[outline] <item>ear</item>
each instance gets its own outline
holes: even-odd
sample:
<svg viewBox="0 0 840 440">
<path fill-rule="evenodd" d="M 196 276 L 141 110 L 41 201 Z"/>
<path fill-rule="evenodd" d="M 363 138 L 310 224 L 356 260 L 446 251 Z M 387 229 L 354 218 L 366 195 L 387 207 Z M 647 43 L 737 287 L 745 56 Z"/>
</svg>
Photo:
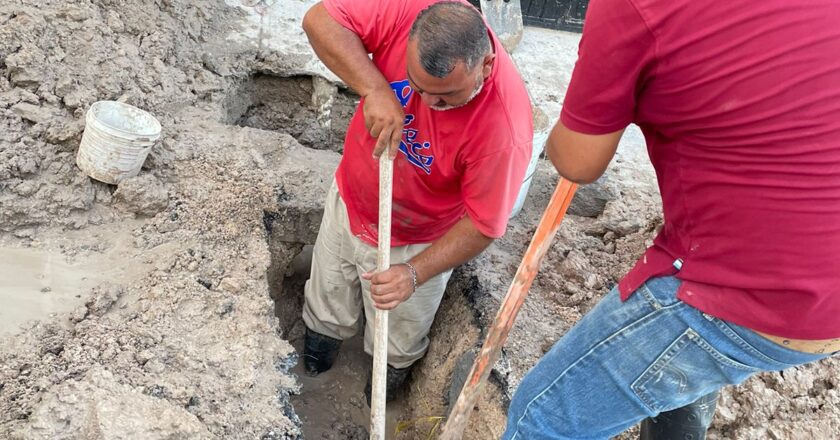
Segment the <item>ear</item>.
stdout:
<svg viewBox="0 0 840 440">
<path fill-rule="evenodd" d="M 482 73 L 484 78 L 488 78 L 491 73 L 494 62 L 496 56 L 494 52 L 485 56 L 482 65 Z"/>
</svg>

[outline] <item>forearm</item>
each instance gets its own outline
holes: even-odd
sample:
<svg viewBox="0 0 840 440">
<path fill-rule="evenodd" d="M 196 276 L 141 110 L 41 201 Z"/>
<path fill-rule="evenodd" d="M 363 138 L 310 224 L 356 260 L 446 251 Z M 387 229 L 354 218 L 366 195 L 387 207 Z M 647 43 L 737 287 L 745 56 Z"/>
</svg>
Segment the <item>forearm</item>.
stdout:
<svg viewBox="0 0 840 440">
<path fill-rule="evenodd" d="M 615 132 L 602 135 L 592 135 L 575 132 L 565 127 L 562 122 L 558 122 L 553 129 L 547 141 L 546 148 L 548 157 L 560 175 L 568 180 L 582 184 L 592 183 L 603 174 L 615 153 L 624 129 Z"/>
<path fill-rule="evenodd" d="M 390 87 L 384 77 L 369 58 L 368 53 L 361 40 L 355 33 L 344 27 L 331 17 L 323 4 L 318 3 L 307 12 L 303 21 L 303 28 L 309 39 L 310 43 L 320 60 L 333 72 L 361 96 L 365 97 L 374 90 Z"/>
<path fill-rule="evenodd" d="M 466 262 L 478 255 L 492 243 L 493 239 L 485 236 L 478 230 L 467 215 L 458 222 L 443 236 L 422 252 L 410 260 L 417 272 L 417 284 L 422 284 L 437 275 Z"/>
</svg>

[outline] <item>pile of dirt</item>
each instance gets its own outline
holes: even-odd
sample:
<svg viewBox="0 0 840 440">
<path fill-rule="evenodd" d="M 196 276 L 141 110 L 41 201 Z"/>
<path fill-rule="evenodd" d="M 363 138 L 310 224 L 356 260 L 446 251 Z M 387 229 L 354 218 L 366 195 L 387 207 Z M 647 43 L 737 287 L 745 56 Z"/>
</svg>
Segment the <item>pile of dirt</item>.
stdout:
<svg viewBox="0 0 840 440">
<path fill-rule="evenodd" d="M 27 248 L 70 261 L 108 261 L 127 270 L 77 298 L 79 307 L 24 326 L 17 335 L 0 337 L 0 438 L 300 438 L 305 431 L 292 403 L 311 419 L 321 404 L 331 419 L 316 422 L 324 438 L 364 437 L 362 388 L 367 372 L 359 370 L 364 358 L 345 357 L 333 376 L 341 387 L 298 381 L 296 371 L 302 279 L 293 280 L 294 259 L 316 236 L 327 189 L 356 96 L 334 83 L 312 54 L 298 25 L 304 10 L 315 1 L 267 2 L 224 0 L 11 0 L 0 7 L 0 248 Z M 582 188 L 547 258 L 464 438 L 495 438 L 502 432 L 507 401 L 527 369 L 621 277 L 650 242 L 661 222 L 658 194 L 639 131 L 630 132 L 607 176 L 595 185 Z M 446 416 L 449 381 L 463 354 L 479 346 L 558 178 L 545 161 L 538 166 L 527 202 L 506 235 L 481 256 L 455 271 L 433 329 L 430 351 L 414 371 L 401 413 L 393 417 L 401 438 L 426 438 Z M 820 438 L 840 430 L 839 362 L 831 360 L 779 374 L 765 374 L 723 394 L 712 438 Z M 87 109 L 94 101 L 116 99 L 151 111 L 162 123 L 163 133 L 139 176 L 114 187 L 89 179 L 73 163 Z M 574 48 L 577 36 L 529 29 L 515 56 L 538 108 L 555 120 L 574 56 L 548 57 L 544 47 Z M 308 391 L 314 393 L 292 400 L 289 395 Z"/>
<path fill-rule="evenodd" d="M 219 1 L 12 1 L 0 6 L 0 173 L 0 245 L 31 247 L 72 260 L 89 254 L 120 253 L 119 264 L 138 268 L 130 279 L 114 279 L 87 293 L 76 310 L 29 324 L 0 344 L 0 438 L 300 438 L 300 423 L 288 398 L 300 385 L 290 370 L 296 363 L 296 352 L 281 336 L 267 285 L 270 266 L 287 266 L 304 242 L 276 243 L 269 249 L 266 212 L 292 226 L 299 222 L 285 217 L 290 211 L 319 220 L 320 199 L 339 157 L 335 152 L 309 150 L 285 133 L 229 125 L 225 103 L 238 86 L 255 74 L 258 53 L 249 46 L 229 45 L 221 57 L 214 57 L 245 12 Z M 162 143 L 156 145 L 140 176 L 112 186 L 90 180 L 73 164 L 86 110 L 94 101 L 117 99 L 151 111 L 164 125 Z M 122 229 L 130 240 L 116 242 L 102 236 L 105 229 Z"/>
<path fill-rule="evenodd" d="M 112 188 L 86 178 L 74 165 L 74 155 L 84 126 L 83 113 L 94 102 L 100 100 L 119 100 L 151 111 L 163 121 L 165 138 L 172 136 L 170 114 L 178 109 L 194 105 L 213 90 L 222 90 L 220 77 L 203 66 L 204 42 L 224 35 L 236 11 L 215 1 L 183 2 L 144 0 L 131 2 L 97 1 L 50 1 L 16 0 L 0 5 L 0 108 L 5 113 L 1 123 L 0 179 L 5 190 L 0 193 L 0 230 L 22 237 L 31 236 L 36 226 L 49 225 L 76 228 L 113 221 L 118 217 L 100 206 L 110 203 Z"/>
<path fill-rule="evenodd" d="M 152 435 L 152 431 L 132 430 L 148 418 L 147 430 L 158 429 L 153 420 L 172 420 L 159 435 L 205 438 L 204 431 L 220 437 L 298 438 L 300 425 L 287 397 L 300 387 L 289 371 L 297 359 L 292 347 L 281 338 L 268 289 L 267 275 L 274 259 L 284 259 L 287 266 L 300 244 L 276 245 L 269 251 L 264 220 L 267 211 L 283 210 L 276 191 L 295 182 L 299 189 L 284 192 L 286 205 L 304 210 L 309 204 L 295 201 L 323 193 L 335 154 L 303 149 L 289 136 L 201 121 L 207 115 L 197 115 L 176 128 L 180 135 L 172 147 L 176 156 L 189 152 L 191 159 L 174 163 L 167 208 L 131 231 L 134 240 L 126 246 L 126 264 L 149 265 L 148 273 L 130 284 L 101 287 L 69 317 L 35 325 L 6 340 L 0 350 L 0 415 L 0 438 L 54 438 L 58 436 L 120 438 L 116 433 Z M 99 422 L 120 409 L 115 403 L 137 400 L 143 411 L 113 427 Z M 64 248 L 69 252 L 96 248 L 102 240 L 91 234 Z M 38 232 L 38 243 L 51 243 L 50 232 Z M 275 172 L 286 169 L 293 177 Z M 156 400 L 136 397 L 145 394 Z"/>
</svg>

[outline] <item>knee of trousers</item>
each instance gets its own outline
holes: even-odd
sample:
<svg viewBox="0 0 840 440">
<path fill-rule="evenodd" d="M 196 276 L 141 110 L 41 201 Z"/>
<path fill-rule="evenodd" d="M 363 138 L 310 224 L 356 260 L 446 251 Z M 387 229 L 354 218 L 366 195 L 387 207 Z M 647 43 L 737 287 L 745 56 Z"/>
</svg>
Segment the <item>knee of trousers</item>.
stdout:
<svg viewBox="0 0 840 440">
<path fill-rule="evenodd" d="M 314 308 L 307 302 L 305 302 L 302 313 L 302 317 L 305 324 L 309 329 L 318 333 L 337 339 L 345 340 L 354 336 L 357 332 L 357 321 L 361 312 L 357 313 L 356 319 L 351 322 L 342 322 L 336 319 L 331 313 L 327 313 L 323 310 L 318 310 Z"/>
</svg>

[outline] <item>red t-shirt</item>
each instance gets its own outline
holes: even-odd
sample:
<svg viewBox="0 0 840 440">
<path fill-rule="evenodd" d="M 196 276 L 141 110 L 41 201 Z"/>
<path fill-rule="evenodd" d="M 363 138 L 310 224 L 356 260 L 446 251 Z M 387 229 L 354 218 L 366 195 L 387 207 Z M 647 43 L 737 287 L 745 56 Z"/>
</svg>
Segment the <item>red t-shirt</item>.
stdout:
<svg viewBox="0 0 840 440">
<path fill-rule="evenodd" d="M 651 276 L 675 273 L 683 281 L 677 297 L 711 315 L 769 334 L 802 339 L 823 339 L 840 337 L 840 5 L 836 0 L 796 1 L 784 0 L 705 2 L 686 0 L 594 0 L 590 3 L 576 65 L 560 119 L 567 127 L 580 133 L 601 134 L 616 131 L 634 122 L 643 130 L 662 194 L 665 224 L 654 244 L 619 285 L 624 299 Z M 673 267 L 676 259 L 683 260 L 680 272 Z"/>
<path fill-rule="evenodd" d="M 531 105 L 527 91 L 512 61 L 491 32 L 491 37 L 496 55 L 494 66 L 480 93 L 465 106 L 445 111 L 435 111 L 424 104 L 408 85 L 406 70 L 406 50 L 410 29 L 418 13 L 437 1 L 431 0 L 392 1 L 388 0 L 324 0 L 324 5 L 332 17 L 359 36 L 372 57 L 373 62 L 389 82 L 404 109 L 406 117 L 400 151 L 394 163 L 392 246 L 432 242 L 439 238 L 466 214 L 482 234 L 494 238 L 502 236 L 531 156 L 533 131 Z M 371 158 L 376 141 L 366 130 L 362 109 L 363 100 L 351 120 L 345 140 L 344 154 L 336 173 L 339 191 L 348 211 L 352 233 L 369 243 L 376 245 L 378 218 L 378 160 Z"/>
</svg>

